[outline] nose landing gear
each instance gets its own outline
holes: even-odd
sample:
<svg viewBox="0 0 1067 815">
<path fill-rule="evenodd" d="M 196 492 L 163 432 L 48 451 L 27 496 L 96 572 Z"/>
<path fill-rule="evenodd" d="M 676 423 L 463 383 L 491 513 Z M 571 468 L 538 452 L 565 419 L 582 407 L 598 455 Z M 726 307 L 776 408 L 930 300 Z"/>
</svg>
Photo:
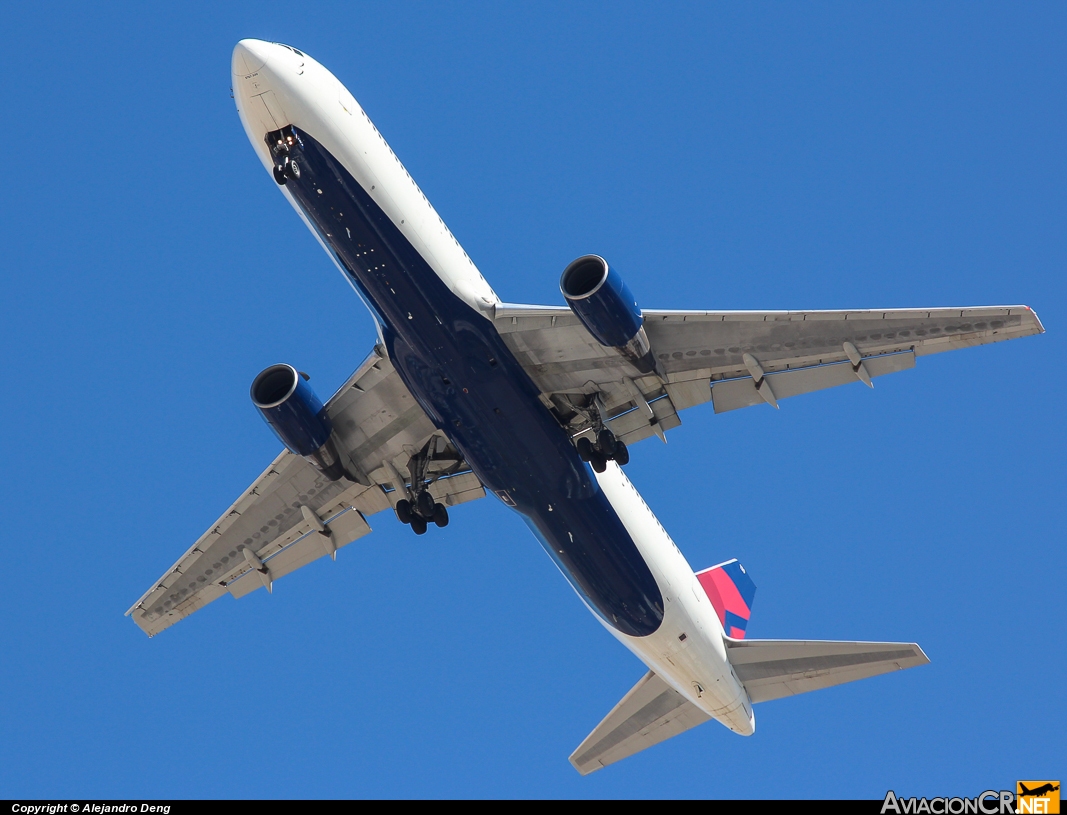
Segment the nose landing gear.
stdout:
<svg viewBox="0 0 1067 815">
<path fill-rule="evenodd" d="M 288 180 L 295 180 L 299 179 L 301 174 L 300 167 L 295 158 L 286 155 L 278 159 L 273 169 L 273 174 L 275 179 L 278 184 L 284 186 Z"/>
<path fill-rule="evenodd" d="M 300 179 L 301 169 L 295 156 L 291 155 L 291 149 L 299 146 L 299 142 L 291 126 L 279 130 L 266 134 L 265 140 L 269 148 L 274 161 L 273 174 L 275 180 L 278 185 L 283 186 L 290 180 Z"/>
</svg>

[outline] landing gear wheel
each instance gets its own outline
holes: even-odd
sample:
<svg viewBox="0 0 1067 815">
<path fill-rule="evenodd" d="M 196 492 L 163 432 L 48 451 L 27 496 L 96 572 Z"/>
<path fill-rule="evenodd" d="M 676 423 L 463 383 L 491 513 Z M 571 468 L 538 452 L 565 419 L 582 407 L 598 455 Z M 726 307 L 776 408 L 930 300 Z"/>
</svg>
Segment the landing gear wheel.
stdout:
<svg viewBox="0 0 1067 815">
<path fill-rule="evenodd" d="M 434 508 L 432 519 L 435 524 L 440 528 L 446 527 L 449 522 L 449 518 L 447 510 L 443 504 L 437 503 Z"/>
<path fill-rule="evenodd" d="M 416 535 L 423 535 L 427 530 L 427 523 L 425 519 L 419 516 L 413 516 L 410 525 Z"/>
<path fill-rule="evenodd" d="M 593 454 L 593 449 L 592 444 L 588 438 L 583 436 L 578 439 L 576 443 L 577 452 L 581 460 L 585 462 L 589 462 Z"/>
<path fill-rule="evenodd" d="M 628 450 L 625 444 L 617 438 L 615 444 L 614 460 L 621 466 L 625 466 L 629 462 L 630 458 Z"/>
<path fill-rule="evenodd" d="M 416 504 L 419 515 L 428 520 L 433 518 L 435 507 L 435 503 L 433 498 L 428 491 L 423 491 L 418 496 Z"/>
<path fill-rule="evenodd" d="M 600 430 L 597 437 L 597 446 L 604 457 L 610 460 L 614 457 L 616 441 L 616 439 L 612 431 L 605 427 Z"/>
<path fill-rule="evenodd" d="M 606 469 L 606 459 L 603 454 L 598 451 L 593 451 L 593 455 L 589 462 L 596 473 L 603 473 Z"/>
<path fill-rule="evenodd" d="M 274 179 L 278 185 L 283 186 L 286 184 L 286 178 L 284 166 L 274 165 L 273 171 Z"/>
<path fill-rule="evenodd" d="M 296 161 L 290 159 L 286 161 L 285 168 L 285 173 L 286 177 L 295 180 L 299 179 L 301 174 L 300 168 Z"/>
<path fill-rule="evenodd" d="M 411 503 L 405 499 L 401 499 L 396 504 L 394 509 L 398 519 L 405 524 L 411 524 L 413 517 Z"/>
</svg>

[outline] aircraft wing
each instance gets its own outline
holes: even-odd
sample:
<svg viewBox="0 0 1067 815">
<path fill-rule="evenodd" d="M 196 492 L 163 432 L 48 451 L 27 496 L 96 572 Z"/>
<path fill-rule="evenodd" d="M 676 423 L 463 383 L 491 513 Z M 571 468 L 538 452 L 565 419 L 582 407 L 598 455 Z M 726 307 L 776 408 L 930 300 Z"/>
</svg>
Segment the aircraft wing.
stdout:
<svg viewBox="0 0 1067 815">
<path fill-rule="evenodd" d="M 800 311 L 644 311 L 646 336 L 667 380 L 641 374 L 627 359 L 597 342 L 568 307 L 501 305 L 497 307 L 495 322 L 506 343 L 541 390 L 544 403 L 554 409 L 576 434 L 592 426 L 588 413 L 598 397 L 610 418 L 609 427 L 627 444 L 680 425 L 679 410 L 711 400 L 717 413 L 765 403 L 776 407 L 780 399 L 851 382 L 863 382 L 873 387 L 872 378 L 913 367 L 916 357 L 1040 333 L 1044 330 L 1036 314 L 1027 306 L 886 310 Z"/>
<path fill-rule="evenodd" d="M 394 480 L 388 469 L 390 464 L 402 478 L 407 476 L 406 461 L 431 443 L 435 454 L 426 476 L 434 481 L 428 491 L 447 507 L 482 497 L 485 489 L 436 428 L 398 377 L 388 359 L 375 352 L 359 368 L 326 404 L 338 438 L 338 448 L 350 457 L 350 470 L 366 482 L 330 481 L 304 459 L 284 450 L 238 499 L 126 613 L 151 637 L 227 592 L 237 598 L 263 586 L 270 590 L 273 581 L 371 532 L 366 517 L 393 505 L 385 488 Z"/>
<path fill-rule="evenodd" d="M 686 699 L 651 670 L 638 682 L 577 748 L 570 757 L 571 764 L 584 776 L 599 769 L 643 750 L 709 720 L 710 717 Z"/>
</svg>

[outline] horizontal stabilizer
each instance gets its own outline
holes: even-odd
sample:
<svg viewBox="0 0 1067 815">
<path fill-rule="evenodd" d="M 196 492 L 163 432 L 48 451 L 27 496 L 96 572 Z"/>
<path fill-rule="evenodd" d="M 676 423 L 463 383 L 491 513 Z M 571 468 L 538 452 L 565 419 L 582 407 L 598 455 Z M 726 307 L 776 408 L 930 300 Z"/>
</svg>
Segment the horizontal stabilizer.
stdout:
<svg viewBox="0 0 1067 815">
<path fill-rule="evenodd" d="M 928 663 L 929 659 L 916 643 L 770 640 L 727 640 L 728 655 L 738 677 L 744 685 L 753 703 L 785 697 Z"/>
<path fill-rule="evenodd" d="M 583 775 L 587 775 L 603 767 L 634 754 L 709 720 L 710 717 L 686 699 L 651 670 L 622 699 L 570 756 L 570 762 Z"/>
</svg>

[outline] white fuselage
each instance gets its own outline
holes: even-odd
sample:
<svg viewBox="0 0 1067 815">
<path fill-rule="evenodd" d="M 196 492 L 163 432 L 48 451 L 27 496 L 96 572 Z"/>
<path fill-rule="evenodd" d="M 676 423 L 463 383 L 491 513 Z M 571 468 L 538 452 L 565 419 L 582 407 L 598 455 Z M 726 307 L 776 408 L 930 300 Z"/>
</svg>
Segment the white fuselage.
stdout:
<svg viewBox="0 0 1067 815">
<path fill-rule="evenodd" d="M 348 171 L 454 295 L 488 319 L 500 301 L 354 98 L 332 74 L 310 57 L 284 45 L 244 39 L 233 53 L 234 95 L 247 136 L 270 175 L 275 165 L 264 136 L 291 124 L 312 135 Z M 748 736 L 755 730 L 751 704 L 728 659 L 721 622 L 689 564 L 619 467 L 610 461 L 605 472 L 596 476 L 597 483 L 629 533 L 659 587 L 664 603 L 662 624 L 647 636 L 630 636 L 610 626 L 601 614 L 596 614 L 608 630 L 651 669 L 695 705 L 734 731 Z M 283 192 L 336 263 L 337 256 L 284 185 Z M 367 303 L 377 318 L 379 313 L 374 303 Z"/>
</svg>

